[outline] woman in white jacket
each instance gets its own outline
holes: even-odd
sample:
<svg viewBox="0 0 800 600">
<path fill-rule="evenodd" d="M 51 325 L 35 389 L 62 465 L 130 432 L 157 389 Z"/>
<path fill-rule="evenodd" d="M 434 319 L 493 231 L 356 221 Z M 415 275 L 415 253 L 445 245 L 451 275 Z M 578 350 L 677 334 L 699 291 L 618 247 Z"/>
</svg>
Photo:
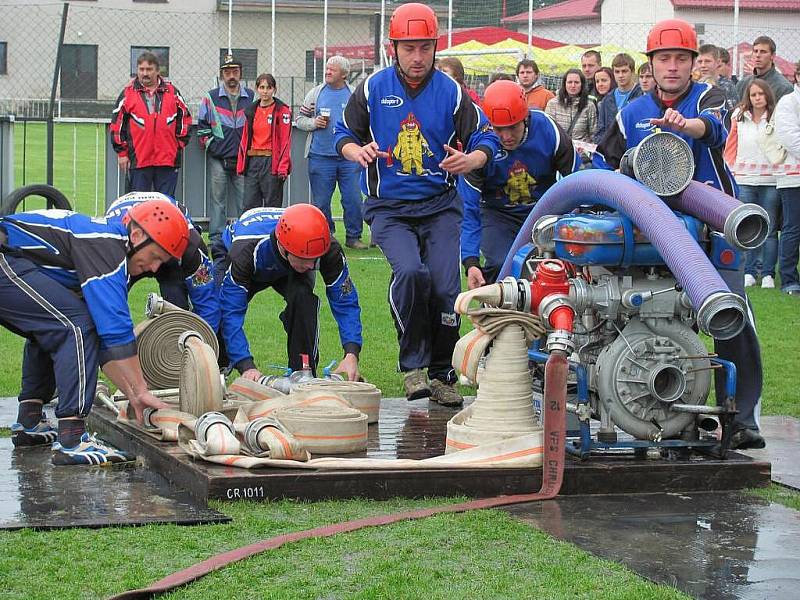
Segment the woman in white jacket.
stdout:
<svg viewBox="0 0 800 600">
<path fill-rule="evenodd" d="M 800 278 L 798 274 L 798 258 L 800 243 L 800 166 L 800 103 L 800 85 L 795 83 L 793 92 L 782 97 L 776 110 L 776 128 L 779 141 L 787 151 L 784 167 L 785 173 L 778 177 L 778 186 L 783 214 L 783 221 L 781 239 L 780 264 L 781 290 L 791 295 L 800 295 Z M 800 81 L 800 60 L 795 66 L 795 79 Z"/>
<path fill-rule="evenodd" d="M 777 181 L 774 168 L 765 148 L 767 136 L 775 136 L 774 127 L 775 96 L 768 84 L 760 79 L 753 79 L 746 87 L 741 101 L 732 114 L 731 129 L 727 139 L 724 156 L 739 186 L 739 199 L 743 202 L 758 204 L 767 211 L 770 222 L 770 231 L 763 246 L 747 253 L 745 264 L 745 288 L 756 284 L 758 276 L 762 275 L 761 288 L 775 288 L 775 270 L 778 254 L 778 233 L 780 214 L 780 202 L 776 185 Z"/>
</svg>

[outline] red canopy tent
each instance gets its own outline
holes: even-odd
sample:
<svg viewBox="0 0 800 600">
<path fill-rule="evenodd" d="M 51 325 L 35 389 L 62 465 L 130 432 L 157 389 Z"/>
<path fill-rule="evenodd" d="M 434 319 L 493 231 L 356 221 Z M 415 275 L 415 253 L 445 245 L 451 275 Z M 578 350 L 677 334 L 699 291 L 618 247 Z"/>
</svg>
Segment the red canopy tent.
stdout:
<svg viewBox="0 0 800 600">
<path fill-rule="evenodd" d="M 452 45 L 455 46 L 473 40 L 490 45 L 509 38 L 526 43 L 528 39 L 528 35 L 500 27 L 487 26 L 482 27 L 454 29 L 452 33 Z M 369 62 L 374 62 L 374 44 L 364 44 L 360 45 L 332 45 L 327 47 L 327 56 L 340 55 L 352 60 L 365 60 Z M 532 36 L 532 46 L 545 50 L 565 45 L 564 43 L 542 37 Z M 448 46 L 448 37 L 446 33 L 438 37 L 437 48 L 445 50 Z M 323 52 L 323 47 L 315 47 L 315 58 L 322 58 Z M 386 43 L 387 53 L 391 55 L 391 44 Z"/>
</svg>

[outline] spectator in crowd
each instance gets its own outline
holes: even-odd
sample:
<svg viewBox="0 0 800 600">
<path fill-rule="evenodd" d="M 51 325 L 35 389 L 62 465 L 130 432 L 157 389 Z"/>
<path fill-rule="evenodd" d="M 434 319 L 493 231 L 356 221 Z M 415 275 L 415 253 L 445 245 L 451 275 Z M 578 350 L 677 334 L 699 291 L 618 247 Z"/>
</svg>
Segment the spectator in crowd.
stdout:
<svg viewBox="0 0 800 600">
<path fill-rule="evenodd" d="M 780 203 L 775 174 L 753 173 L 737 170 L 737 166 L 745 163 L 765 166 L 773 164 L 766 149 L 768 136 L 777 142 L 774 123 L 775 99 L 770 86 L 762 79 L 752 79 L 745 88 L 743 100 L 731 114 L 731 128 L 726 143 L 724 155 L 726 162 L 731 169 L 739 187 L 739 200 L 756 204 L 766 209 L 770 222 L 770 229 L 766 242 L 759 248 L 748 252 L 745 265 L 744 287 L 755 286 L 758 276 L 762 276 L 761 288 L 775 288 L 775 269 L 778 253 L 778 228 L 780 216 Z"/>
<path fill-rule="evenodd" d="M 522 88 L 514 82 L 498 81 L 489 86 L 484 97 L 484 110 L 501 142 L 503 152 L 498 153 L 484 167 L 459 178 L 459 191 L 464 203 L 464 216 L 461 235 L 461 257 L 470 290 L 494 281 L 519 230 L 537 201 L 558 179 L 577 170 L 580 163 L 570 138 L 558 124 L 545 113 L 529 109 Z M 484 256 L 484 266 L 480 265 L 480 254 Z"/>
<path fill-rule="evenodd" d="M 595 139 L 601 140 L 616 118 L 617 113 L 631 101 L 643 94 L 637 83 L 634 74 L 635 62 L 629 54 L 621 53 L 615 56 L 612 62 L 612 66 L 616 87 L 606 95 L 598 108 L 598 123 Z"/>
<path fill-rule="evenodd" d="M 757 77 L 766 80 L 771 87 L 777 102 L 786 94 L 791 93 L 793 89 L 792 85 L 776 68 L 774 62 L 774 56 L 776 52 L 776 45 L 773 39 L 763 34 L 754 40 L 752 48 L 752 58 L 753 70 L 752 74 L 745 77 L 737 84 L 737 96 L 742 99 L 743 92 L 750 80 Z"/>
<path fill-rule="evenodd" d="M 188 141 L 191 117 L 188 107 L 175 86 L 160 76 L 158 56 L 150 52 L 144 52 L 137 58 L 137 76 L 123 89 L 116 102 L 110 126 L 110 131 L 113 147 L 118 156 L 118 166 L 123 173 L 127 173 L 128 191 L 157 191 L 174 198 L 182 151 Z"/>
<path fill-rule="evenodd" d="M 534 60 L 524 59 L 517 64 L 516 70 L 516 74 L 518 82 L 525 90 L 528 107 L 544 110 L 547 104 L 555 95 L 549 90 L 543 86 L 539 79 L 540 72 L 537 64 Z"/>
<path fill-rule="evenodd" d="M 637 70 L 639 86 L 643 94 L 650 93 L 654 88 L 654 81 L 651 68 L 649 62 L 644 62 Z"/>
<path fill-rule="evenodd" d="M 613 76 L 613 70 L 609 67 L 602 67 L 595 73 L 594 80 L 594 86 L 598 106 L 605 96 L 617 86 Z"/>
<path fill-rule="evenodd" d="M 331 203 L 335 186 L 339 187 L 345 230 L 345 246 L 361 250 L 369 247 L 361 239 L 363 231 L 362 200 L 359 184 L 359 166 L 339 156 L 334 145 L 334 124 L 339 121 L 353 90 L 347 80 L 350 70 L 349 60 L 342 56 L 332 56 L 327 61 L 323 83 L 314 87 L 306 94 L 297 119 L 297 128 L 311 132 L 307 139 L 305 153 L 308 159 L 309 177 L 313 204 L 325 214 L 331 233 L 336 232 L 331 210 Z"/>
<path fill-rule="evenodd" d="M 565 74 L 557 96 L 548 102 L 545 111 L 564 131 L 569 138 L 576 140 L 591 143 L 597 127 L 597 110 L 595 104 L 589 100 L 585 78 L 579 69 L 569 69 Z"/>
<path fill-rule="evenodd" d="M 281 207 L 283 202 L 283 187 L 291 169 L 291 159 L 290 154 L 292 121 L 290 108 L 274 95 L 277 88 L 275 78 L 270 74 L 266 73 L 258 75 L 256 82 L 257 99 L 245 109 L 245 124 L 238 153 L 237 174 L 245 176 L 244 197 L 244 212 L 259 206 Z"/>
<path fill-rule="evenodd" d="M 504 80 L 515 81 L 515 77 L 511 74 L 500 72 L 496 72 L 491 75 L 489 81 L 489 85 L 495 81 Z"/>
<path fill-rule="evenodd" d="M 43 210 L 7 215 L 0 220 L 0 325 L 26 338 L 22 362 L 22 388 L 20 392 L 17 421 L 10 427 L 14 447 L 52 445 L 52 462 L 57 465 L 94 465 L 128 461 L 132 458 L 99 442 L 86 431 L 85 421 L 94 401 L 98 366 L 129 400 L 141 424 L 145 408 L 165 408 L 165 404 L 151 394 L 142 373 L 128 301 L 129 278 L 158 270 L 163 264 L 182 257 L 190 240 L 187 222 L 177 206 L 161 200 L 151 200 L 132 208 L 122 220 L 103 220 L 64 210 Z M 55 413 L 59 423 L 55 429 L 43 415 L 43 405 L 50 402 L 57 389 L 59 400 Z"/>
<path fill-rule="evenodd" d="M 729 115 L 736 107 L 739 102 L 739 97 L 735 85 L 728 79 L 720 79 L 717 72 L 720 61 L 720 48 L 711 44 L 704 44 L 699 47 L 699 54 L 695 62 L 695 67 L 699 74 L 698 81 L 705 82 L 715 85 L 721 88 L 725 94 L 726 98 L 726 110 Z M 726 125 L 729 121 L 729 117 L 726 122 Z"/>
<path fill-rule="evenodd" d="M 778 139 L 787 152 L 785 159 L 786 164 L 794 165 L 794 174 L 779 175 L 777 183 L 783 215 L 780 243 L 780 274 L 782 291 L 793 296 L 800 296 L 800 277 L 797 270 L 800 241 L 800 176 L 797 172 L 796 165 L 800 164 L 800 84 L 796 83 L 792 92 L 783 96 L 777 103 L 775 122 Z M 795 65 L 795 79 L 800 81 L 800 60 Z"/>
<path fill-rule="evenodd" d="M 208 168 L 211 182 L 210 191 L 210 216 L 209 233 L 211 239 L 219 238 L 226 225 L 229 198 L 233 200 L 237 219 L 243 209 L 244 178 L 236 173 L 237 157 L 245 121 L 244 110 L 254 101 L 254 92 L 241 84 L 242 64 L 228 54 L 220 67 L 221 85 L 209 91 L 202 99 L 199 110 L 197 132 L 201 143 L 205 148 Z"/>
<path fill-rule="evenodd" d="M 338 327 L 344 356 L 336 370 L 351 380 L 359 380 L 358 360 L 363 341 L 360 305 L 357 291 L 350 277 L 347 261 L 338 240 L 331 237 L 326 217 L 317 207 L 300 202 L 285 209 L 258 208 L 245 212 L 239 220 L 228 226 L 214 249 L 215 277 L 220 282 L 220 298 L 223 336 L 230 361 L 243 377 L 256 381 L 263 375 L 256 366 L 244 328 L 247 307 L 256 294 L 271 287 L 284 298 L 287 307 L 279 316 L 287 335 L 288 366 L 294 371 L 303 368 L 302 354 L 308 356 L 311 369 L 315 375 L 318 361 L 319 314 L 320 300 L 314 293 L 314 281 L 317 270 L 322 277 L 328 302 Z"/>
<path fill-rule="evenodd" d="M 709 84 L 692 82 L 691 70 L 698 51 L 697 37 L 693 27 L 684 20 L 668 19 L 657 23 L 648 34 L 646 51 L 657 87 L 657 93 L 641 96 L 624 107 L 594 154 L 595 166 L 602 168 L 618 168 L 620 160 L 626 150 L 635 147 L 656 128 L 671 131 L 683 138 L 693 150 L 695 161 L 694 179 L 712 186 L 730 195 L 737 195 L 735 180 L 724 162 L 723 153 L 727 132 L 720 118 L 726 100 L 722 90 Z M 764 448 L 765 442 L 759 431 L 758 419 L 763 379 L 760 347 L 753 323 L 748 319 L 742 332 L 728 340 L 714 340 L 715 350 L 721 358 L 732 361 L 737 367 L 736 407 L 738 411 L 734 418 L 734 432 L 731 438 L 731 448 Z M 742 270 L 719 270 L 720 275 L 732 291 L 749 303 L 744 288 L 744 274 Z M 717 399 L 725 398 L 724 375 L 718 372 L 715 377 Z M 651 127 L 641 127 L 649 121 Z"/>
<path fill-rule="evenodd" d="M 455 386 L 457 379 L 450 360 L 458 338 L 460 321 L 453 308 L 460 289 L 459 248 L 462 205 L 455 188 L 455 177 L 483 167 L 499 150 L 499 142 L 486 118 L 460 90 L 455 80 L 433 69 L 438 28 L 437 16 L 430 7 L 415 2 L 398 5 L 390 19 L 389 34 L 397 59 L 394 66 L 376 72 L 356 88 L 335 131 L 336 146 L 341 155 L 363 166 L 362 187 L 367 193 L 364 217 L 371 227 L 373 237 L 392 267 L 389 301 L 400 344 L 399 366 L 407 399 L 427 398 L 449 407 L 464 403 Z"/>
<path fill-rule="evenodd" d="M 463 66 L 460 60 L 455 57 L 445 57 L 438 60 L 438 69 L 450 76 L 458 82 L 464 92 L 471 98 L 474 103 L 479 104 L 479 98 L 477 93 L 466 85 L 465 80 L 465 74 Z"/>
<path fill-rule="evenodd" d="M 587 94 L 590 100 L 596 104 L 599 100 L 595 91 L 595 84 L 594 75 L 602 66 L 602 58 L 600 53 L 595 50 L 587 50 L 581 57 L 581 70 L 587 83 Z"/>
<path fill-rule="evenodd" d="M 738 77 L 734 74 L 732 72 L 731 60 L 729 51 L 727 49 L 720 47 L 719 50 L 719 63 L 717 69 L 718 80 L 726 80 L 730 81 L 734 84 L 738 84 Z"/>
</svg>

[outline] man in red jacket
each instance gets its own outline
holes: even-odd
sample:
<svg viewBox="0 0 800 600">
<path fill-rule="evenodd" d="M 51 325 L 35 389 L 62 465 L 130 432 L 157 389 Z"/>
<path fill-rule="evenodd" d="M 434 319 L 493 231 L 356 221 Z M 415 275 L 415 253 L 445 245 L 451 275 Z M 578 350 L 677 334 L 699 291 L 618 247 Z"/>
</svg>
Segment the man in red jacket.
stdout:
<svg viewBox="0 0 800 600">
<path fill-rule="evenodd" d="M 121 171 L 128 173 L 129 191 L 157 191 L 174 198 L 182 150 L 188 141 L 191 118 L 187 105 L 174 85 L 159 75 L 159 61 L 155 53 L 145 52 L 137 59 L 137 76 L 124 88 L 117 101 L 112 117 L 110 128 L 113 146 L 118 155 L 118 164 Z"/>
</svg>

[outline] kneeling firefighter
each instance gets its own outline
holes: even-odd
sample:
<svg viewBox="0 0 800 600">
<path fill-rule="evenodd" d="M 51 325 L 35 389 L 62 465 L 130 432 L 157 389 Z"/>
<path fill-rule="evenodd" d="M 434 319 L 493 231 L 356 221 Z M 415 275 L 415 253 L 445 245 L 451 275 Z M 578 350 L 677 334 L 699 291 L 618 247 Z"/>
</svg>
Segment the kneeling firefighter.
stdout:
<svg viewBox="0 0 800 600">
<path fill-rule="evenodd" d="M 126 461 L 129 457 L 98 442 L 86 432 L 84 420 L 91 409 L 96 387 L 98 365 L 130 401 L 140 422 L 145 407 L 162 408 L 166 406 L 149 392 L 140 367 L 128 301 L 128 281 L 145 273 L 154 273 L 165 263 L 182 257 L 189 243 L 189 229 L 185 217 L 175 205 L 162 200 L 150 200 L 132 207 L 121 220 L 97 219 L 71 211 L 45 210 L 10 215 L 0 219 L 0 324 L 26 339 L 17 422 L 12 425 L 12 442 L 19 447 L 53 443 L 52 461 L 56 464 L 86 465 Z M 43 405 L 51 400 L 57 388 L 59 398 L 55 413 L 58 419 L 57 431 L 43 416 Z"/>
<path fill-rule="evenodd" d="M 362 328 L 357 290 L 351 280 L 345 255 L 338 241 L 331 237 L 327 221 L 321 210 L 309 204 L 296 204 L 285 209 L 257 208 L 247 211 L 224 231 L 220 241 L 213 246 L 215 278 L 220 286 L 220 302 L 222 314 L 222 335 L 231 364 L 246 378 L 257 380 L 263 375 L 256 367 L 243 326 L 248 305 L 255 294 L 269 287 L 274 288 L 286 300 L 286 307 L 280 317 L 287 335 L 288 366 L 294 371 L 303 368 L 301 355 L 309 356 L 311 369 L 315 372 L 318 359 L 318 324 L 319 300 L 313 292 L 315 271 L 319 270 L 325 283 L 326 295 L 338 327 L 344 355 L 336 370 L 352 381 L 359 380 L 358 359 L 362 343 Z"/>
</svg>

